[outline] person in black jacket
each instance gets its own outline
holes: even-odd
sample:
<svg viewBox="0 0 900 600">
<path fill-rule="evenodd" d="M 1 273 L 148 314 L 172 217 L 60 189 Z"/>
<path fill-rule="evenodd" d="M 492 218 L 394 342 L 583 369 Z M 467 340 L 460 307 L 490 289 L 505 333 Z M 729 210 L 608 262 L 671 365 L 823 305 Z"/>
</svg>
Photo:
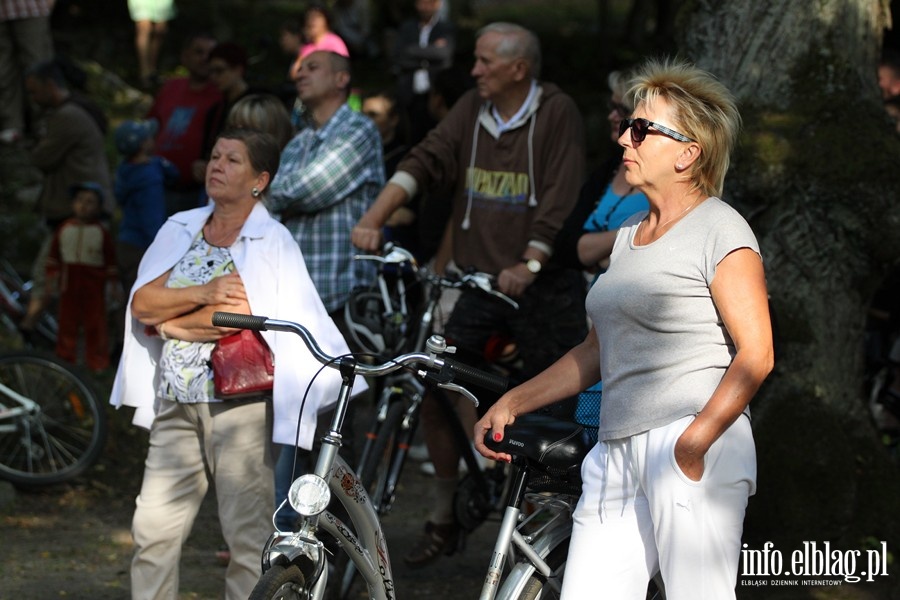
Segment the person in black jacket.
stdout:
<svg viewBox="0 0 900 600">
<path fill-rule="evenodd" d="M 434 76 L 439 71 L 452 65 L 456 40 L 456 31 L 454 25 L 441 17 L 442 0 L 415 0 L 416 17 L 404 21 L 398 29 L 394 52 L 394 71 L 397 77 L 397 96 L 410 124 L 410 143 L 415 146 L 436 123 L 428 109 L 428 98 Z"/>
</svg>

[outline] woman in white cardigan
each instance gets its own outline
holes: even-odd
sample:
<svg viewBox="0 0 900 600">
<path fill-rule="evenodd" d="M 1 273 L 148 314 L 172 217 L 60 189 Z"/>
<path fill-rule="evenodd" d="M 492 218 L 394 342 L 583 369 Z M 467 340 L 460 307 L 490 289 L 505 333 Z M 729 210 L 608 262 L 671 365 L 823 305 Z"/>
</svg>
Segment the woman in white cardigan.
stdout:
<svg viewBox="0 0 900 600">
<path fill-rule="evenodd" d="M 335 400 L 341 377 L 329 368 L 317 377 L 301 413 L 301 400 L 309 382 L 320 366 L 296 335 L 262 332 L 276 363 L 273 393 L 240 400 L 216 399 L 209 358 L 217 340 L 235 331 L 211 325 L 212 312 L 223 311 L 262 315 L 305 324 L 328 354 L 337 355 L 349 352 L 345 342 L 327 314 L 308 275 L 299 249 L 289 232 L 270 216 L 260 201 L 279 164 L 279 147 L 270 135 L 243 130 L 222 133 L 215 146 L 206 173 L 206 188 L 211 200 L 208 206 L 176 214 L 164 224 L 142 261 L 128 304 L 125 343 L 110 402 L 135 407 L 134 424 L 150 428 L 150 445 L 133 523 L 135 553 L 131 569 L 133 598 L 177 597 L 180 550 L 211 482 L 215 487 L 223 534 L 232 556 L 226 572 L 226 599 L 246 599 L 258 579 L 259 553 L 271 530 L 273 483 L 271 441 L 311 448 L 317 415 Z"/>
</svg>

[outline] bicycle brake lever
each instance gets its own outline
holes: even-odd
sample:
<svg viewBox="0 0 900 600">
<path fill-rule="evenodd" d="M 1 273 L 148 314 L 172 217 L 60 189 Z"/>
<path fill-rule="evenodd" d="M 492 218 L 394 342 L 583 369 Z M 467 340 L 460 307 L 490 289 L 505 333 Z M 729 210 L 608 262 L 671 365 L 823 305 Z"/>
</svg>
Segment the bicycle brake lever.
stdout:
<svg viewBox="0 0 900 600">
<path fill-rule="evenodd" d="M 479 401 L 472 393 L 465 388 L 455 383 L 437 383 L 437 387 L 458 393 L 471 401 L 475 407 L 479 407 Z"/>
<path fill-rule="evenodd" d="M 482 272 L 475 272 L 464 275 L 464 279 L 471 282 L 481 290 L 506 302 L 516 310 L 519 310 L 519 304 L 514 300 L 501 292 L 494 287 L 495 277 Z"/>
<path fill-rule="evenodd" d="M 447 374 L 436 373 L 428 371 L 421 370 L 417 373 L 427 383 L 449 391 L 456 392 L 470 400 L 476 408 L 479 406 L 479 401 L 469 390 L 447 379 Z"/>
</svg>

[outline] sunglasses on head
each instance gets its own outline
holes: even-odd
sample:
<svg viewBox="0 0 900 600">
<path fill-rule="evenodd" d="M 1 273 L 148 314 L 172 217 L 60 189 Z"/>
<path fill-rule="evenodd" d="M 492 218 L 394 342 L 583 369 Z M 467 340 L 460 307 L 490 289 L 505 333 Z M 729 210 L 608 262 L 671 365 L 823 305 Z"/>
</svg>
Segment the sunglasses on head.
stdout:
<svg viewBox="0 0 900 600">
<path fill-rule="evenodd" d="M 628 118 L 622 120 L 620 124 L 619 135 L 623 135 L 630 127 L 633 142 L 643 142 L 645 139 L 651 127 L 663 134 L 678 141 L 685 142 L 694 142 L 696 141 L 674 130 L 643 118 Z"/>
</svg>

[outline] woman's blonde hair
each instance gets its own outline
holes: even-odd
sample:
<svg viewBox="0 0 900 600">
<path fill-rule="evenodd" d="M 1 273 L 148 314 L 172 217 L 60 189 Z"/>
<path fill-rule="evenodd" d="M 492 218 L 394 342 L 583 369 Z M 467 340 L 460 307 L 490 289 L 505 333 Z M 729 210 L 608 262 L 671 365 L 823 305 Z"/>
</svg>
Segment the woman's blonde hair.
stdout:
<svg viewBox="0 0 900 600">
<path fill-rule="evenodd" d="M 730 164 L 730 156 L 736 144 L 741 125 L 741 119 L 733 94 L 713 75 L 687 62 L 675 59 L 650 59 L 640 66 L 636 73 L 628 94 L 633 106 L 652 105 L 655 100 L 663 98 L 673 110 L 675 122 L 670 125 L 699 144 L 702 153 L 689 173 L 694 186 L 710 196 L 721 196 L 724 184 L 724 179 Z"/>
</svg>

